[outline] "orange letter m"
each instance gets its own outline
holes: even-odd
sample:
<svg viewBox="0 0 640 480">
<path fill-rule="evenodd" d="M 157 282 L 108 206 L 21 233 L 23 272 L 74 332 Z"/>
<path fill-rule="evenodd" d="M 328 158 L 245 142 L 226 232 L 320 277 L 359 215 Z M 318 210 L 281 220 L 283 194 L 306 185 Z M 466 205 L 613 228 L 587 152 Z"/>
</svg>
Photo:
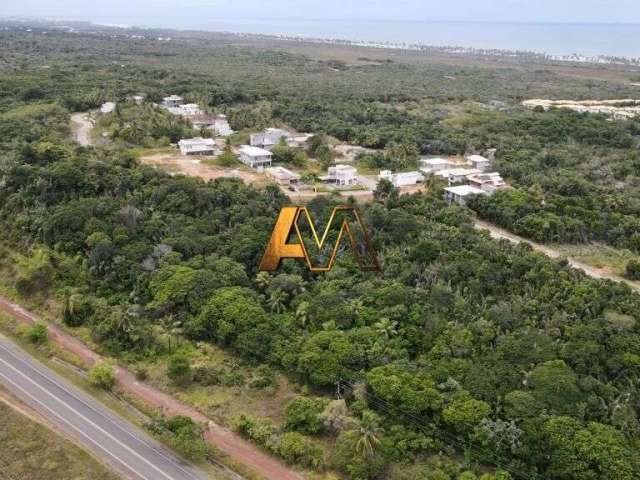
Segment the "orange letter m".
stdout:
<svg viewBox="0 0 640 480">
<path fill-rule="evenodd" d="M 330 219 L 321 238 L 318 237 L 311 215 L 306 207 L 289 206 L 282 209 L 278 218 L 260 265 L 260 270 L 271 272 L 277 271 L 283 259 L 301 259 L 305 260 L 311 272 L 327 272 L 331 270 L 334 264 L 344 236 L 348 238 L 354 256 L 362 271 L 380 271 L 377 255 L 372 245 L 366 229 L 357 208 L 349 206 L 341 206 L 334 208 Z M 320 256 L 325 261 L 317 262 L 313 261 L 309 253 L 310 249 L 320 251 Z M 301 230 L 310 231 L 313 241 L 310 245 L 306 243 Z M 337 232 L 331 229 L 337 216 L 341 218 L 340 228 Z M 288 243 L 291 236 L 297 236 L 298 243 Z"/>
</svg>

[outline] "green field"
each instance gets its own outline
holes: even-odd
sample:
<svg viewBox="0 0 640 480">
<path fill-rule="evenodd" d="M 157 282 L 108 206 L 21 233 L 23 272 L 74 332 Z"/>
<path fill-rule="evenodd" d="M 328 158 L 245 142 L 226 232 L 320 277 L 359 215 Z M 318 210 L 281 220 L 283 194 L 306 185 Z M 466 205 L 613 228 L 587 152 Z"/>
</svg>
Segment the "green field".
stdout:
<svg viewBox="0 0 640 480">
<path fill-rule="evenodd" d="M 17 412 L 4 403 L 0 402 L 0 478 L 11 480 L 52 480 L 56 479 L 81 480 L 116 480 L 120 477 L 111 472 L 104 466 L 87 453 L 72 443 L 40 424 Z"/>
</svg>

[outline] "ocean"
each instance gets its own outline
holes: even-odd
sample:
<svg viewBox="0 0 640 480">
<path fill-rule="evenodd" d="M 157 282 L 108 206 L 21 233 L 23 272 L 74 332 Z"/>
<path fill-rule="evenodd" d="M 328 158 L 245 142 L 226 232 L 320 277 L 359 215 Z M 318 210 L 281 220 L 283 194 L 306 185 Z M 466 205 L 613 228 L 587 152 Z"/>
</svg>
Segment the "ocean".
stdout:
<svg viewBox="0 0 640 480">
<path fill-rule="evenodd" d="M 138 19 L 129 17 L 93 19 L 94 22 L 143 26 L 259 34 L 295 36 L 370 42 L 387 42 L 395 44 L 419 44 L 431 46 L 446 46 L 470 48 L 530 51 L 563 56 L 575 54 L 589 57 L 604 56 L 640 58 L 640 24 L 529 23 L 483 22 L 397 21 L 281 19 L 211 19 L 204 17 L 173 16 L 168 18 L 150 16 Z"/>
</svg>

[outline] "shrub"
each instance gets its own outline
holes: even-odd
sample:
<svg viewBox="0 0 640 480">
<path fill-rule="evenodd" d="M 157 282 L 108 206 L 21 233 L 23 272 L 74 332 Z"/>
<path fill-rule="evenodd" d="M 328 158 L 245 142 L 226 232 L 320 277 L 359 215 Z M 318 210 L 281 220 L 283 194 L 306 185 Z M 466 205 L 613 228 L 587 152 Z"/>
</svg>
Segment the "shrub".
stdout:
<svg viewBox="0 0 640 480">
<path fill-rule="evenodd" d="M 267 365 L 263 364 L 256 368 L 253 378 L 250 384 L 251 387 L 264 389 L 271 388 L 275 388 L 277 385 L 277 379 L 276 374 L 272 368 Z"/>
<path fill-rule="evenodd" d="M 113 365 L 108 362 L 100 362 L 89 370 L 89 381 L 94 386 L 108 391 L 111 390 L 115 383 L 115 377 Z"/>
<path fill-rule="evenodd" d="M 148 376 L 148 372 L 146 368 L 142 366 L 136 366 L 134 370 L 134 372 L 136 379 L 140 381 L 144 381 L 147 380 Z"/>
<path fill-rule="evenodd" d="M 27 333 L 28 338 L 31 343 L 39 345 L 46 343 L 48 339 L 47 332 L 47 325 L 43 323 L 39 322 L 30 327 Z"/>
<path fill-rule="evenodd" d="M 277 452 L 286 462 L 298 464 L 318 469 L 322 468 L 323 462 L 323 449 L 318 443 L 297 432 L 288 432 L 280 437 L 277 447 Z"/>
<path fill-rule="evenodd" d="M 627 264 L 626 268 L 625 275 L 628 279 L 635 280 L 640 280 L 640 261 L 630 260 Z"/>
<path fill-rule="evenodd" d="M 179 354 L 174 354 L 169 360 L 167 366 L 167 375 L 171 380 L 180 385 L 187 385 L 192 379 L 192 373 L 189 359 L 185 355 Z"/>
<path fill-rule="evenodd" d="M 168 418 L 160 417 L 151 420 L 153 421 L 145 426 L 156 435 L 167 436 L 171 446 L 188 458 L 197 461 L 201 461 L 205 459 L 208 452 L 208 448 L 202 436 L 204 431 L 204 427 L 194 422 L 190 417 L 184 416 L 176 416 Z"/>
<path fill-rule="evenodd" d="M 214 366 L 204 364 L 206 365 L 198 365 L 194 370 L 193 379 L 195 382 L 204 386 L 210 386 L 217 385 L 221 383 L 221 373 L 220 369 Z"/>
<path fill-rule="evenodd" d="M 321 432 L 324 427 L 320 414 L 323 412 L 328 403 L 327 399 L 299 397 L 289 403 L 286 409 L 287 422 L 286 423 L 287 428 L 301 432 L 311 434 L 315 434 Z"/>
</svg>

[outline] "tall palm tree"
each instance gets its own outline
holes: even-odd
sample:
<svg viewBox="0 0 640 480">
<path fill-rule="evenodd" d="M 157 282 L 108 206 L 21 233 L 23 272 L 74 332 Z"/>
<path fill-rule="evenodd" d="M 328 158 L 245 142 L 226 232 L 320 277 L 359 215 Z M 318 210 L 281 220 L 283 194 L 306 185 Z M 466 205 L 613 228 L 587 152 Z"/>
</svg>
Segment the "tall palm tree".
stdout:
<svg viewBox="0 0 640 480">
<path fill-rule="evenodd" d="M 285 309 L 285 303 L 287 295 L 283 290 L 279 289 L 275 289 L 271 294 L 268 300 L 268 304 L 272 312 L 278 313 L 282 313 Z"/>
<path fill-rule="evenodd" d="M 380 437 L 385 431 L 380 427 L 377 415 L 367 409 L 363 414 L 358 429 L 357 428 L 358 439 L 356 443 L 356 452 L 366 458 L 373 458 L 375 451 L 381 442 Z"/>
<path fill-rule="evenodd" d="M 271 279 L 270 275 L 266 272 L 262 271 L 257 274 L 257 275 L 255 280 L 258 287 L 265 289 L 269 287 Z"/>
<path fill-rule="evenodd" d="M 397 334 L 398 321 L 391 321 L 388 318 L 384 317 L 374 324 L 374 327 L 378 333 L 384 336 L 388 339 Z"/>
<path fill-rule="evenodd" d="M 308 311 L 309 307 L 309 303 L 305 301 L 301 301 L 297 308 L 295 314 L 297 320 L 304 329 L 309 321 L 309 313 Z"/>
</svg>

